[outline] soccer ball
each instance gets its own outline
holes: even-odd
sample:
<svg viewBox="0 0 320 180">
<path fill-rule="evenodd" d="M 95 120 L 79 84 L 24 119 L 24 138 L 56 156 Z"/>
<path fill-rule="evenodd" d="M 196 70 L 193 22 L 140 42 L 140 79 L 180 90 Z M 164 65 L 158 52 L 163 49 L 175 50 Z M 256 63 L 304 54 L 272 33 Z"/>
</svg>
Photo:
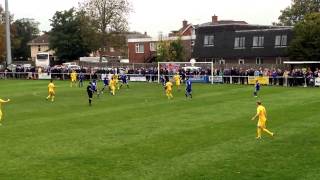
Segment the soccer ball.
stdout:
<svg viewBox="0 0 320 180">
<path fill-rule="evenodd" d="M 196 62 L 196 60 L 194 59 L 192 59 L 190 60 L 191 66 L 194 66 Z"/>
</svg>

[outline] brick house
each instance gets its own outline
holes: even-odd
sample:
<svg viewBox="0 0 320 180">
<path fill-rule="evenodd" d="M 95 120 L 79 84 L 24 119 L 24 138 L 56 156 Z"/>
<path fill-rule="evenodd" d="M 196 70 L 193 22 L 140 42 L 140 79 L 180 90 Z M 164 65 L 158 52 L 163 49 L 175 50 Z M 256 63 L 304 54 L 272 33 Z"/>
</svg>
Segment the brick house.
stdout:
<svg viewBox="0 0 320 180">
<path fill-rule="evenodd" d="M 160 37 L 154 38 L 129 38 L 128 41 L 128 54 L 130 63 L 147 63 L 152 62 L 154 61 L 156 57 L 157 43 L 161 41 L 170 41 L 177 40 L 180 36 L 182 41 L 182 42 L 185 52 L 185 60 L 183 61 L 188 61 L 191 57 L 191 55 L 195 38 L 194 30 L 195 28 L 196 27 L 191 24 L 187 24 L 189 23 L 185 19 L 182 23 L 182 27 L 179 30 L 171 32 L 168 37 L 158 36 Z"/>
<path fill-rule="evenodd" d="M 122 58 L 128 58 L 128 48 L 127 43 L 126 43 L 129 38 L 149 38 L 151 37 L 146 34 L 144 34 L 136 32 L 127 32 L 123 33 L 114 33 L 110 34 L 107 38 L 107 45 L 105 49 L 103 51 L 102 56 L 108 57 L 108 59 L 113 60 L 119 60 Z M 28 45 L 30 46 L 31 52 L 31 57 L 33 61 L 35 60 L 37 53 L 42 52 L 48 52 L 53 55 L 54 54 L 54 50 L 49 50 L 49 37 L 48 33 L 46 33 L 29 42 Z M 100 55 L 99 51 L 91 52 L 91 56 L 99 57 Z"/>
<path fill-rule="evenodd" d="M 293 37 L 293 27 L 289 26 L 279 26 L 257 25 L 249 24 L 243 21 L 234 21 L 230 20 L 224 21 L 219 21 L 217 16 L 212 16 L 212 22 L 202 24 L 197 27 L 196 32 L 196 40 L 192 56 L 199 61 L 205 61 L 214 62 L 217 64 L 254 64 L 258 65 L 267 64 L 282 64 L 284 60 L 288 60 L 287 48 Z"/>
<path fill-rule="evenodd" d="M 120 33 L 114 32 L 108 35 L 106 39 L 106 46 L 103 50 L 102 52 L 102 56 L 106 57 L 110 60 L 115 60 L 117 61 L 123 59 L 127 59 L 128 57 L 128 45 L 127 43 L 128 39 L 133 39 L 150 38 L 146 32 L 143 34 L 144 33 L 134 32 L 124 32 Z M 97 51 L 90 54 L 93 56 L 99 57 L 101 52 Z"/>
<path fill-rule="evenodd" d="M 49 35 L 46 33 L 44 33 L 44 34 L 34 39 L 27 44 L 30 46 L 31 52 L 31 57 L 32 61 L 34 61 L 36 57 L 37 53 L 44 52 L 48 52 L 53 55 L 55 51 L 49 50 Z"/>
</svg>

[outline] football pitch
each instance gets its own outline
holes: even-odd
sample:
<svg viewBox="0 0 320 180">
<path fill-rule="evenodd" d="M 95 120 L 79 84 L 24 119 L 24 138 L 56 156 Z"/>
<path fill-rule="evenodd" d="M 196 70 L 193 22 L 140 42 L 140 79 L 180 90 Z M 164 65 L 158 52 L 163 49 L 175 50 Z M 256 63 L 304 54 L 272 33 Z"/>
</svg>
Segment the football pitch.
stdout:
<svg viewBox="0 0 320 180">
<path fill-rule="evenodd" d="M 250 121 L 256 112 L 256 99 L 252 95 L 254 86 L 193 84 L 193 100 L 185 100 L 184 91 L 178 92 L 174 89 L 174 100 L 167 100 L 162 87 L 158 84 L 144 83 L 132 83 L 130 89 L 122 88 L 114 97 L 105 92 L 99 99 L 94 97 L 93 106 L 89 107 L 85 88 L 69 88 L 69 82 L 56 81 L 56 99 L 54 103 L 46 101 L 48 81 L 0 80 L 0 98 L 5 99 L 10 98 L 11 102 L 3 106 L 4 120 L 0 129 L 0 179 L 118 179 L 122 180 L 157 179 L 187 180 L 192 179 L 207 180 L 216 179 L 282 179 L 292 180 L 297 179 L 320 179 L 320 88 L 261 87 L 260 98 L 268 112 L 268 128 L 277 134 L 273 139 L 264 134 L 262 141 L 256 141 L 256 121 Z"/>
</svg>

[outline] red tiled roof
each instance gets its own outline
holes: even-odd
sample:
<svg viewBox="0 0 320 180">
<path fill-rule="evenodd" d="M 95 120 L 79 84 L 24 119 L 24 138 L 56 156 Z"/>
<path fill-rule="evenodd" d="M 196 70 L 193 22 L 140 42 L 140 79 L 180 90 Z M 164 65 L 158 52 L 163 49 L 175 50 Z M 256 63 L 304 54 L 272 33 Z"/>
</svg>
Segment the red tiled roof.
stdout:
<svg viewBox="0 0 320 180">
<path fill-rule="evenodd" d="M 171 34 L 169 35 L 174 36 L 181 35 L 189 28 L 191 28 L 189 27 L 193 25 L 191 24 L 186 25 L 188 26 L 183 27 L 178 30 L 171 31 Z"/>
<path fill-rule="evenodd" d="M 30 41 L 29 44 L 49 44 L 49 35 L 46 33 Z"/>
</svg>

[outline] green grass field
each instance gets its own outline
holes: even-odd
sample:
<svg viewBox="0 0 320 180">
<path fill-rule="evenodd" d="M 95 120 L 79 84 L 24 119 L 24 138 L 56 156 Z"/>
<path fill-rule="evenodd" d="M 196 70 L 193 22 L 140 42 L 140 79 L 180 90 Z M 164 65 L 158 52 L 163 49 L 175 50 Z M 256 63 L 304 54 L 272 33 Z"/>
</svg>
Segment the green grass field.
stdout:
<svg viewBox="0 0 320 180">
<path fill-rule="evenodd" d="M 236 179 L 279 179 L 283 180 L 308 179 L 320 179 L 320 88 L 298 88 L 262 87 L 260 97 L 268 111 L 268 128 L 276 133 L 276 138 L 270 138 L 266 134 L 260 142 L 256 140 L 256 122 L 250 121 L 256 110 L 256 98 L 252 97 L 253 86 L 193 84 L 194 100 L 186 100 L 183 92 L 174 92 L 175 100 L 167 101 L 162 88 L 157 84 L 131 84 L 131 89 L 121 89 L 115 97 L 105 94 L 99 99 L 94 99 L 92 108 L 88 106 L 85 88 L 70 88 L 68 82 L 55 82 L 57 87 L 57 97 L 54 103 L 46 101 L 48 81 L 10 81 L 0 80 L 0 97 L 4 99 L 9 98 L 13 101 L 3 106 L 4 120 L 0 130 L 0 179 L 118 179 L 122 180 L 159 179 L 185 180 L 192 179 Z"/>
</svg>

